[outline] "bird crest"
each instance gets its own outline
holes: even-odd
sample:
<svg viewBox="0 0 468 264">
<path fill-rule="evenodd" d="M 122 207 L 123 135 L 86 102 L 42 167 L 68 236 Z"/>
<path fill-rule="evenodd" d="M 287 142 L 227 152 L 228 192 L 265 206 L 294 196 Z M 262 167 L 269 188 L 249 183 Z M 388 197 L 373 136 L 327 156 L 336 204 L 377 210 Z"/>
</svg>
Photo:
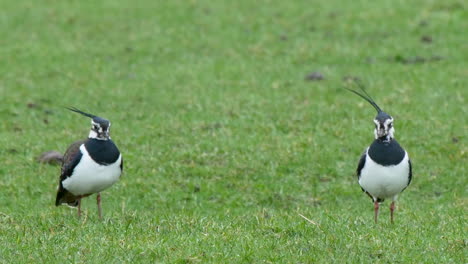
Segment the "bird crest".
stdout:
<svg viewBox="0 0 468 264">
<path fill-rule="evenodd" d="M 82 111 L 74 107 L 64 107 L 69 110 L 80 114 L 84 116 L 86 116 L 92 118 L 98 117 L 96 115 L 90 114 Z"/>
<path fill-rule="evenodd" d="M 394 129 L 393 126 L 393 118 L 388 114 L 381 109 L 369 94 L 366 90 L 363 84 L 359 80 L 354 80 L 354 81 L 362 92 L 362 93 L 352 89 L 346 87 L 344 88 L 354 93 L 362 98 L 371 104 L 377 111 L 377 115 L 374 119 L 375 127 L 374 133 L 376 138 L 381 138 L 387 141 L 393 138 Z"/>
<path fill-rule="evenodd" d="M 105 140 L 109 139 L 109 129 L 111 124 L 109 120 L 103 118 L 80 110 L 74 107 L 64 107 L 69 110 L 80 114 L 84 116 L 89 117 L 92 119 L 91 124 L 92 122 L 92 127 L 89 136 L 89 138 L 94 138 L 98 139 Z"/>
<path fill-rule="evenodd" d="M 367 92 L 365 89 L 364 85 L 359 81 L 358 80 L 354 80 L 354 81 L 363 93 L 363 94 L 357 91 L 346 87 L 344 88 L 354 93 L 362 98 L 371 104 L 376 110 L 379 115 L 382 111 L 383 112 L 382 110 L 373 99 Z"/>
</svg>

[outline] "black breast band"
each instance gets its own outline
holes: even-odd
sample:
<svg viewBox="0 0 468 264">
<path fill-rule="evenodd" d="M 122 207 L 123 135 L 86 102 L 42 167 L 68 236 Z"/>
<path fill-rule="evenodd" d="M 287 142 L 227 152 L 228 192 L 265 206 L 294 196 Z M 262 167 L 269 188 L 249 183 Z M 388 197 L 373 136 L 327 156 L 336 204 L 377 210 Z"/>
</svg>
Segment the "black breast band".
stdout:
<svg viewBox="0 0 468 264">
<path fill-rule="evenodd" d="M 385 166 L 396 165 L 400 163 L 404 159 L 405 153 L 404 149 L 400 146 L 396 140 L 387 141 L 383 141 L 378 139 L 376 139 L 371 145 L 368 151 L 368 154 L 372 160 L 381 165 Z"/>
<path fill-rule="evenodd" d="M 86 143 L 85 142 L 85 147 L 89 154 L 92 159 L 97 163 L 103 165 L 107 165 L 116 162 L 120 155 L 120 153 L 118 149 L 112 141 L 113 140 L 106 140 L 88 139 Z"/>
</svg>

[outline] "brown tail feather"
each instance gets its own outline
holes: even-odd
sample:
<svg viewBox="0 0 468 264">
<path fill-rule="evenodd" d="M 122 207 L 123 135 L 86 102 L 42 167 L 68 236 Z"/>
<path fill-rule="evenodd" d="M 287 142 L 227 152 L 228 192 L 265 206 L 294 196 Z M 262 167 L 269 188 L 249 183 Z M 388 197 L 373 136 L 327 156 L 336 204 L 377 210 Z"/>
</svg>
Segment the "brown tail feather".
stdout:
<svg viewBox="0 0 468 264">
<path fill-rule="evenodd" d="M 60 185 L 57 195 L 55 205 L 58 206 L 65 203 L 70 206 L 74 207 L 78 206 L 78 197 L 77 197 L 65 189 Z"/>
</svg>

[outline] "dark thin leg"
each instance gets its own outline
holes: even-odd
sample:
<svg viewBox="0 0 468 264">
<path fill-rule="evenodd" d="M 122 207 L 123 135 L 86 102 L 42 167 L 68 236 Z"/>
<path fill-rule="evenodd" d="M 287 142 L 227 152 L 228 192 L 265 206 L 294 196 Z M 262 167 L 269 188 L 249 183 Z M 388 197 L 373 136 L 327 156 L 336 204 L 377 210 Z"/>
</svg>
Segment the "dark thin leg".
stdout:
<svg viewBox="0 0 468 264">
<path fill-rule="evenodd" d="M 78 198 L 78 218 L 82 217 L 81 216 L 81 198 Z"/>
<path fill-rule="evenodd" d="M 378 220 L 379 208 L 379 202 L 377 201 L 374 202 L 375 218 L 375 222 L 376 224 Z"/>
<path fill-rule="evenodd" d="M 393 224 L 394 222 L 394 217 L 395 203 L 393 200 L 390 206 L 391 223 Z"/>
<path fill-rule="evenodd" d="M 97 203 L 98 209 L 99 219 L 102 219 L 102 215 L 101 200 L 101 194 L 99 193 L 97 193 Z"/>
</svg>

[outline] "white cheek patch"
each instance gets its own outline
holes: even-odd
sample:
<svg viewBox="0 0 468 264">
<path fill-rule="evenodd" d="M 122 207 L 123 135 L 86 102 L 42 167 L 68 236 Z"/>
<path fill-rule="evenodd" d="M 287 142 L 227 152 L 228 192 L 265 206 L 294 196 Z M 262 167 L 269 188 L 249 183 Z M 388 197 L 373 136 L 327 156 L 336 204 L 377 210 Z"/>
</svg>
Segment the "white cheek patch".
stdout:
<svg viewBox="0 0 468 264">
<path fill-rule="evenodd" d="M 387 126 L 389 125 L 387 124 L 393 123 L 393 118 L 385 120 L 384 124 Z"/>
<path fill-rule="evenodd" d="M 376 138 L 380 137 L 378 135 L 378 131 L 380 127 L 380 123 L 375 119 L 373 120 L 376 126 L 376 128 L 374 130 L 374 134 L 375 138 Z"/>
<path fill-rule="evenodd" d="M 384 125 L 385 129 L 387 133 L 390 137 L 391 138 L 393 138 L 394 129 L 393 126 L 393 118 L 385 120 Z"/>
<path fill-rule="evenodd" d="M 391 118 L 386 120 L 385 120 L 383 124 L 383 128 L 382 129 L 380 122 L 379 124 L 378 120 L 374 119 L 374 124 L 375 122 L 376 127 L 374 130 L 374 134 L 376 139 L 382 136 L 379 132 L 383 132 L 380 130 L 384 129 L 385 132 L 384 132 L 387 137 L 388 140 L 388 138 L 392 139 L 394 136 L 394 131 L 395 131 L 393 127 L 393 118 Z"/>
<path fill-rule="evenodd" d="M 394 131 L 395 131 L 393 127 L 389 129 L 388 134 L 390 138 L 393 138 L 394 136 Z"/>
<path fill-rule="evenodd" d="M 380 125 L 380 123 L 375 119 L 373 120 L 375 124 L 377 127 L 378 129 Z"/>
<path fill-rule="evenodd" d="M 92 138 L 97 138 L 98 135 L 94 130 L 90 130 L 89 136 L 87 137 Z"/>
</svg>

